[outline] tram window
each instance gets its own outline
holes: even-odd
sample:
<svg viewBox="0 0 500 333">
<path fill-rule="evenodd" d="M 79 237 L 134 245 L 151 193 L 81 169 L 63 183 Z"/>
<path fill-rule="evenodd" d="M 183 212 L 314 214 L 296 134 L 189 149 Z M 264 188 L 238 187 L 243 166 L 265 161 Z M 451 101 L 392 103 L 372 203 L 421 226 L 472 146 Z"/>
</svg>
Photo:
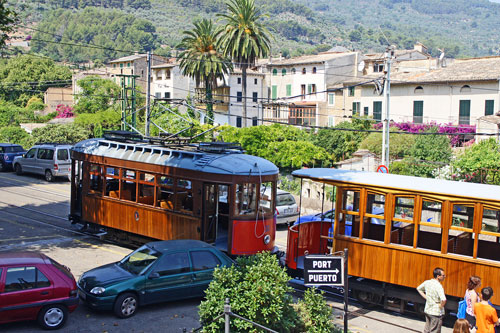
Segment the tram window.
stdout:
<svg viewBox="0 0 500 333">
<path fill-rule="evenodd" d="M 193 210 L 193 198 L 191 188 L 191 181 L 182 179 L 177 180 L 176 202 L 175 209 L 178 210 L 192 212 Z"/>
<path fill-rule="evenodd" d="M 219 206 L 219 214 L 228 215 L 229 213 L 228 194 L 229 196 L 229 186 L 227 185 L 219 185 L 218 190 L 219 202 L 218 200 Z"/>
<path fill-rule="evenodd" d="M 395 203 L 394 216 L 392 220 L 392 225 L 390 237 L 390 242 L 394 244 L 413 246 L 414 234 L 414 230 L 415 230 L 413 222 L 414 204 L 414 198 L 408 197 L 395 197 Z"/>
<path fill-rule="evenodd" d="M 273 192 L 273 183 L 271 182 L 265 182 L 261 184 L 260 197 L 259 208 L 264 214 L 273 212 L 272 208 L 273 206 L 274 197 Z"/>
<path fill-rule="evenodd" d="M 355 237 L 359 237 L 359 218 L 359 207 L 360 191 L 344 190 L 343 193 L 342 207 L 339 226 L 339 233 L 348 236 Z M 357 212 L 355 213 L 348 213 L 350 212 Z"/>
<path fill-rule="evenodd" d="M 442 204 L 439 202 L 430 201 L 426 200 L 422 200 L 421 219 L 418 228 L 418 236 L 417 247 L 425 249 L 439 251 L 441 250 L 442 232 L 441 224 L 442 208 Z"/>
<path fill-rule="evenodd" d="M 448 243 L 448 253 L 454 253 L 469 256 L 473 256 L 473 247 L 474 241 L 472 232 L 474 213 L 474 207 L 465 205 L 453 204 L 453 210 L 452 221 L 449 232 Z"/>
<path fill-rule="evenodd" d="M 102 187 L 103 189 L 102 182 L 102 176 L 101 174 L 102 170 L 101 166 L 95 164 L 91 164 L 90 167 L 90 181 L 89 188 L 91 192 L 96 193 L 102 193 Z"/>
<path fill-rule="evenodd" d="M 159 182 L 157 198 L 158 202 L 157 206 L 161 207 L 161 208 L 173 210 L 174 208 L 174 189 L 173 187 L 174 183 L 174 179 L 170 177 L 164 176 L 160 176 L 158 182 Z"/>
<path fill-rule="evenodd" d="M 141 203 L 151 205 L 155 204 L 154 203 L 154 185 L 144 184 L 140 183 L 139 186 L 139 195 L 138 202 Z"/>
<path fill-rule="evenodd" d="M 139 180 L 151 183 L 154 183 L 155 177 L 155 175 L 154 174 L 144 173 L 140 173 L 140 175 Z"/>
<path fill-rule="evenodd" d="M 123 176 L 121 185 L 120 194 L 120 199 L 130 201 L 136 201 L 136 193 L 137 185 L 135 180 L 136 178 L 136 172 L 132 170 L 123 170 L 122 176 Z"/>
<path fill-rule="evenodd" d="M 477 257 L 480 258 L 493 260 L 500 261 L 500 210 L 484 208 L 483 213 L 480 233 L 478 237 L 478 246 Z"/>
<path fill-rule="evenodd" d="M 252 183 L 245 183 L 236 185 L 235 208 L 235 215 L 254 215 L 256 211 L 255 207 L 256 205 L 256 184 Z"/>
<path fill-rule="evenodd" d="M 119 181 L 120 169 L 118 168 L 107 167 L 105 170 L 106 170 L 106 179 L 105 177 L 106 185 L 106 191 L 105 195 L 110 197 L 119 198 Z"/>
<path fill-rule="evenodd" d="M 363 231 L 363 238 L 373 240 L 380 241 L 384 242 L 385 228 L 385 220 L 384 216 L 385 204 L 385 195 L 381 194 L 368 193 L 367 195 L 366 208 L 364 220 Z"/>
</svg>

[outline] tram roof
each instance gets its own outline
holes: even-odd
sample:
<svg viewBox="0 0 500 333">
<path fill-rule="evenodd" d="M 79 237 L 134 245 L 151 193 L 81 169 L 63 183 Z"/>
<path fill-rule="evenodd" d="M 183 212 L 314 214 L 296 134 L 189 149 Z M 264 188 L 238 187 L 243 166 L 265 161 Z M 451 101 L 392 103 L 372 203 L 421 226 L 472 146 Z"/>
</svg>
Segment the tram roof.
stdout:
<svg viewBox="0 0 500 333">
<path fill-rule="evenodd" d="M 298 169 L 292 173 L 293 177 L 306 178 L 325 183 L 334 182 L 342 182 L 363 185 L 377 186 L 387 188 L 412 190 L 413 191 L 465 197 L 470 197 L 489 200 L 500 200 L 500 187 L 496 185 L 492 185 L 462 182 L 437 179 L 372 172 L 323 168 Z"/>
<path fill-rule="evenodd" d="M 80 142 L 75 145 L 72 150 L 80 153 L 113 158 L 129 161 L 133 161 L 164 166 L 217 174 L 246 175 L 258 176 L 273 175 L 278 173 L 278 168 L 271 162 L 262 158 L 245 154 L 239 151 L 227 151 L 219 153 L 211 153 L 197 150 L 177 149 L 169 147 L 147 143 L 131 143 L 100 139 L 89 139 Z"/>
</svg>

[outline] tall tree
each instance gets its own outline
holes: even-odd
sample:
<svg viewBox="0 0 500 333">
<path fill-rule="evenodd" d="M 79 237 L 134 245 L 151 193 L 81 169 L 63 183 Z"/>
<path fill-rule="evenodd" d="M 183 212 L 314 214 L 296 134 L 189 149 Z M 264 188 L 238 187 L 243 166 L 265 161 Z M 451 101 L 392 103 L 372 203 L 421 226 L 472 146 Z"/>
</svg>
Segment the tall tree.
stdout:
<svg viewBox="0 0 500 333">
<path fill-rule="evenodd" d="M 180 62 L 180 67 L 184 75 L 194 78 L 196 82 L 196 86 L 199 88 L 203 82 L 206 92 L 206 107 L 210 124 L 213 120 L 213 112 L 212 91 L 216 86 L 218 79 L 224 79 L 224 74 L 228 74 L 232 69 L 232 63 L 222 53 L 218 52 L 218 39 L 220 32 L 216 30 L 211 20 L 203 19 L 194 22 L 194 29 L 182 32 L 185 36 L 177 47 L 184 50 L 179 54 Z"/>
<path fill-rule="evenodd" d="M 227 13 L 217 15 L 224 19 L 224 32 L 221 36 L 221 44 L 224 55 L 231 57 L 242 71 L 243 111 L 244 126 L 246 127 L 247 123 L 247 69 L 256 63 L 257 58 L 267 57 L 270 52 L 270 33 L 260 21 L 264 16 L 256 9 L 254 0 L 228 0 L 227 5 Z"/>
<path fill-rule="evenodd" d="M 18 19 L 17 13 L 10 9 L 6 7 L 8 2 L 7 0 L 0 0 L 0 48 L 4 48 L 5 42 L 8 38 L 8 33 L 14 31 L 15 25 L 17 23 Z"/>
</svg>

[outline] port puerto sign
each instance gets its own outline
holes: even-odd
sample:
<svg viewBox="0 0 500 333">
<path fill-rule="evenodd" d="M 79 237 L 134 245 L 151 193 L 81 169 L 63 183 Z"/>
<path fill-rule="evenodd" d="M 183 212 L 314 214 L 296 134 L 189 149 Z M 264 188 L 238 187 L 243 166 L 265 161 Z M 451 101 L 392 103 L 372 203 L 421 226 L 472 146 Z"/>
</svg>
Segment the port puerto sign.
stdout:
<svg viewBox="0 0 500 333">
<path fill-rule="evenodd" d="M 344 268 L 344 260 L 343 256 L 317 255 L 309 255 L 304 257 L 304 284 L 307 286 L 343 286 L 344 284 L 343 278 L 344 274 L 343 270 Z"/>
</svg>

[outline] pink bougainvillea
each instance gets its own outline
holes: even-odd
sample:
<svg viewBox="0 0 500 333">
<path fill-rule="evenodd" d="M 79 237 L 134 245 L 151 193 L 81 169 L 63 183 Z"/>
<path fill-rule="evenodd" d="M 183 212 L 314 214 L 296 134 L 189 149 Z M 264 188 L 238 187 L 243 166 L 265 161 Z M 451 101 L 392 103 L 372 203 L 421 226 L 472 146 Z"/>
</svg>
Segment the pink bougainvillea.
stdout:
<svg viewBox="0 0 500 333">
<path fill-rule="evenodd" d="M 446 124 L 438 124 L 434 122 L 426 124 L 417 124 L 409 122 L 400 122 L 402 123 L 391 122 L 389 127 L 395 127 L 400 131 L 412 133 L 417 133 L 424 132 L 429 130 L 434 129 L 439 133 L 454 134 L 449 136 L 451 145 L 455 147 L 458 146 L 463 145 L 470 140 L 474 138 L 470 136 L 475 134 L 476 130 L 475 125 L 466 125 L 462 124 L 458 125 Z M 373 125 L 375 129 L 381 129 L 383 125 L 382 123 L 377 123 Z M 458 134 L 464 134 L 462 135 L 456 135 Z"/>
<path fill-rule="evenodd" d="M 57 114 L 56 118 L 70 118 L 74 117 L 73 108 L 70 106 L 69 106 L 62 104 L 58 104 L 56 108 Z"/>
</svg>

